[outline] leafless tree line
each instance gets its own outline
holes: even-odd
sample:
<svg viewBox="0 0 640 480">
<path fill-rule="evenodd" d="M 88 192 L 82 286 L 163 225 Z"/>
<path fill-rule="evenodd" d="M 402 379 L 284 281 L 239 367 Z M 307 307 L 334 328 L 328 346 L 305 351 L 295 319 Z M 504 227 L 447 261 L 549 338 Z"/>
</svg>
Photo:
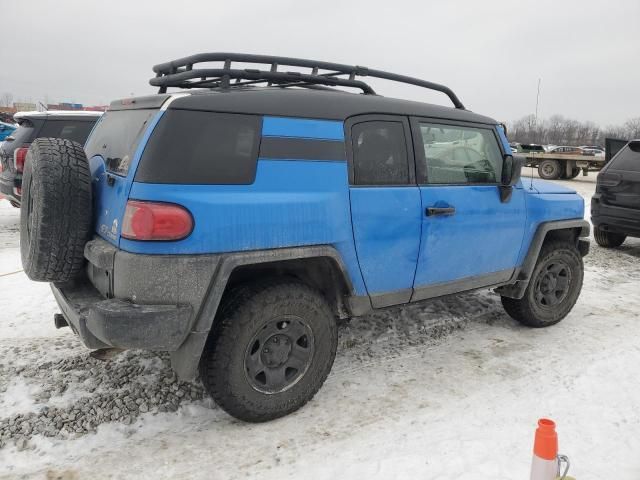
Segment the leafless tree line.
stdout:
<svg viewBox="0 0 640 480">
<path fill-rule="evenodd" d="M 554 115 L 546 119 L 540 119 L 536 122 L 535 115 L 529 115 L 507 125 L 509 140 L 515 142 L 560 145 L 571 145 L 575 146 L 586 145 L 604 145 L 604 138 L 615 138 L 628 140 L 640 138 L 640 117 L 633 118 L 618 126 L 610 126 L 603 128 L 593 122 L 588 121 L 583 122 L 558 115 Z"/>
</svg>

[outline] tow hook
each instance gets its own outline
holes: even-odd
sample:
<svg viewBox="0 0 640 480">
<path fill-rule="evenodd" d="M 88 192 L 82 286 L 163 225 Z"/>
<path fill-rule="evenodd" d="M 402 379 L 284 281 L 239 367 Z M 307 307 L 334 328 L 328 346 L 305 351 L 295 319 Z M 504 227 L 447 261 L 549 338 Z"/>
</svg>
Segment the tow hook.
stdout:
<svg viewBox="0 0 640 480">
<path fill-rule="evenodd" d="M 54 314 L 54 322 L 56 329 L 58 329 L 69 326 L 68 322 L 66 320 L 63 315 L 58 313 L 59 314 Z"/>
</svg>

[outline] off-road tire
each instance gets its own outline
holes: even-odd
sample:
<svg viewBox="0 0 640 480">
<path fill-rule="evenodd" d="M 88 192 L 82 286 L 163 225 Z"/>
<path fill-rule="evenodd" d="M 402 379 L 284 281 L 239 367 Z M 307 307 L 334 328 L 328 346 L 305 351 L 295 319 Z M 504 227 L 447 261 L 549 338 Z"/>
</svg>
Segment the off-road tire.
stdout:
<svg viewBox="0 0 640 480">
<path fill-rule="evenodd" d="M 561 166 L 559 161 L 555 160 L 546 159 L 541 162 L 538 167 L 538 173 L 541 178 L 547 180 L 553 180 L 557 179 L 561 177 Z"/>
<path fill-rule="evenodd" d="M 597 227 L 594 227 L 594 237 L 598 245 L 602 247 L 608 248 L 612 248 L 619 247 L 626 239 L 626 235 L 618 233 L 610 232 L 603 230 Z"/>
<path fill-rule="evenodd" d="M 279 418 L 297 410 L 310 401 L 324 382 L 332 367 L 337 347 L 337 325 L 333 314 L 325 299 L 313 289 L 295 280 L 282 279 L 273 281 L 263 281 L 238 287 L 224 297 L 200 363 L 200 374 L 205 388 L 218 405 L 235 418 L 249 422 L 262 422 Z M 283 391 L 275 393 L 264 393 L 251 386 L 246 366 L 245 358 L 256 335 L 271 322 L 283 316 L 303 318 L 311 328 L 314 340 L 314 350 L 308 367 L 299 379 Z"/>
<path fill-rule="evenodd" d="M 22 263 L 25 272 L 31 280 L 51 282 L 66 282 L 79 274 L 84 266 L 84 247 L 90 236 L 92 207 L 91 192 L 91 178 L 88 164 L 83 148 L 80 144 L 67 140 L 52 138 L 39 138 L 33 142 L 28 151 L 25 163 L 22 190 L 22 205 L 20 215 L 20 242 Z"/>
<path fill-rule="evenodd" d="M 10 203 L 14 208 L 18 208 L 19 210 L 20 206 L 20 203 L 19 203 L 15 201 L 11 200 Z"/>
<path fill-rule="evenodd" d="M 546 327 L 556 324 L 566 317 L 576 303 L 582 287 L 584 271 L 582 257 L 576 246 L 570 242 L 557 240 L 548 242 L 543 245 L 523 298 L 517 299 L 506 297 L 501 297 L 503 307 L 510 316 L 522 324 L 527 326 L 537 328 Z M 547 267 L 555 263 L 565 265 L 568 273 L 568 290 L 566 294 L 558 304 L 552 307 L 541 305 L 536 299 L 536 290 Z"/>
</svg>

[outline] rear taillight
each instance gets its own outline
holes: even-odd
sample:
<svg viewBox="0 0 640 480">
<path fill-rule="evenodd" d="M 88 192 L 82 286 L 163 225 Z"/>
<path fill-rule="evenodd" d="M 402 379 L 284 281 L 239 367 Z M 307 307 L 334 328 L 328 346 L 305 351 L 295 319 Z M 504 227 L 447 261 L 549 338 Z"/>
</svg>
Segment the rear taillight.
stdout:
<svg viewBox="0 0 640 480">
<path fill-rule="evenodd" d="M 14 152 L 14 165 L 16 172 L 21 173 L 23 172 L 26 158 L 29 146 L 25 146 L 27 147 L 23 147 L 17 148 Z"/>
<path fill-rule="evenodd" d="M 130 200 L 127 204 L 125 211 L 121 235 L 125 238 L 135 240 L 179 240 L 188 236 L 193 229 L 193 220 L 191 214 L 185 208 L 175 204 Z"/>
</svg>

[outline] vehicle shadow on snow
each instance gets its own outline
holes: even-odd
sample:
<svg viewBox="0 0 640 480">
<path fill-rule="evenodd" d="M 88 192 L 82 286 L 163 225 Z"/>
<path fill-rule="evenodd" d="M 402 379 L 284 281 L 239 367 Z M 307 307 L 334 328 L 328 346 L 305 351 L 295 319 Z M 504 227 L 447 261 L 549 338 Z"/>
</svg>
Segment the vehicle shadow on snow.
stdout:
<svg viewBox="0 0 640 480">
<path fill-rule="evenodd" d="M 193 383 L 179 381 L 172 372 L 168 354 L 142 351 L 127 351 L 108 361 L 100 361 L 89 356 L 89 352 L 75 353 L 82 348 L 76 338 L 70 337 L 66 343 L 74 343 L 68 349 L 70 356 L 57 360 L 38 360 L 47 358 L 47 346 L 40 341 L 34 341 L 17 353 L 14 347 L 0 347 L 0 357 L 8 360 L 0 364 L 0 393 L 9 398 L 14 390 L 26 387 L 31 392 L 32 404 L 28 410 L 0 417 L 0 448 L 14 443 L 20 449 L 30 448 L 29 439 L 36 435 L 66 439 L 73 438 L 96 431 L 99 425 L 111 422 L 130 425 L 142 414 L 151 413 L 175 412 L 182 406 L 193 404 L 220 410 L 208 399 L 199 380 Z M 353 368 L 359 364 L 374 362 L 398 355 L 411 346 L 435 344 L 448 335 L 473 323 L 500 324 L 508 328 L 517 328 L 515 323 L 503 312 L 498 295 L 487 292 L 480 292 L 442 298 L 401 307 L 383 309 L 362 317 L 340 322 L 336 369 Z M 233 423 L 239 423 L 223 414 L 222 418 Z M 25 358 L 34 359 L 31 363 L 24 363 Z M 65 353 L 57 351 L 57 357 Z"/>
</svg>

